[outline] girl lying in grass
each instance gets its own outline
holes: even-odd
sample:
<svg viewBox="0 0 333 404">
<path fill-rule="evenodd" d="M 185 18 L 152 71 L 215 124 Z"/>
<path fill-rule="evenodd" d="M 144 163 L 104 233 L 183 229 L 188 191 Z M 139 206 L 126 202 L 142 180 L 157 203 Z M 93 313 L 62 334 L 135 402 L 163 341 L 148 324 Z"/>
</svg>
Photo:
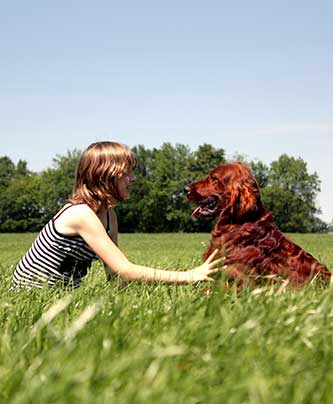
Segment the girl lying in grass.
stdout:
<svg viewBox="0 0 333 404">
<path fill-rule="evenodd" d="M 136 157 L 130 149 L 124 145 L 118 143 L 105 141 L 93 143 L 83 152 L 77 168 L 74 192 L 68 202 L 46 225 L 41 231 L 31 247 L 23 257 L 17 266 L 13 275 L 13 286 L 27 288 L 60 285 L 76 288 L 80 286 L 82 278 L 87 274 L 93 260 L 99 258 L 104 262 L 108 280 L 112 274 L 117 274 L 126 281 L 137 280 L 162 282 L 180 284 L 212 280 L 210 276 L 218 271 L 217 266 L 221 259 L 215 259 L 217 251 L 213 252 L 202 265 L 188 271 L 176 271 L 160 270 L 135 264 L 129 261 L 117 246 L 117 218 L 113 209 L 117 203 L 129 198 L 129 189 L 135 180 L 133 172 L 137 162 Z"/>
</svg>

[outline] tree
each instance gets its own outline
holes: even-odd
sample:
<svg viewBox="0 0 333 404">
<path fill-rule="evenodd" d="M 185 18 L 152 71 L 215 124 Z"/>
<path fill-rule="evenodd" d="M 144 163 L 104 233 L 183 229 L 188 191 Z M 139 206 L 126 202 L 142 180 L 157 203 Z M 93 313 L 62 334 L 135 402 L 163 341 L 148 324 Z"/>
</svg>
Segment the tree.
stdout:
<svg viewBox="0 0 333 404">
<path fill-rule="evenodd" d="M 27 170 L 23 172 L 21 171 L 11 179 L 7 186 L 3 188 L 0 200 L 0 232 L 6 232 L 36 231 L 40 229 L 44 221 L 43 214 L 40 203 L 40 179 L 39 175 L 30 173 Z"/>
<path fill-rule="evenodd" d="M 262 162 L 262 161 L 257 160 L 249 162 L 249 165 L 252 172 L 257 181 L 260 188 L 263 188 L 267 186 L 269 177 L 269 167 Z"/>
<path fill-rule="evenodd" d="M 0 189 L 8 186 L 13 179 L 15 175 L 16 168 L 14 163 L 12 161 L 8 156 L 2 156 L 4 157 L 0 157 Z"/>
<path fill-rule="evenodd" d="M 130 200 L 123 203 L 116 207 L 119 214 L 120 229 L 128 231 L 154 232 L 173 231 L 179 231 L 184 225 L 184 221 L 187 221 L 189 216 L 185 213 L 186 208 L 183 191 L 187 178 L 184 174 L 186 171 L 186 166 L 190 153 L 189 148 L 183 145 L 176 145 L 174 146 L 169 143 L 165 143 L 158 149 L 149 150 L 141 146 L 133 149 L 137 156 L 139 163 L 135 173 L 137 177 L 137 180 L 132 188 Z"/>
<path fill-rule="evenodd" d="M 333 219 L 328 223 L 327 228 L 327 229 L 331 234 L 333 231 Z"/>
<path fill-rule="evenodd" d="M 189 174 L 188 182 L 199 180 L 208 175 L 209 171 L 210 171 L 217 166 L 226 162 L 225 151 L 221 148 L 215 148 L 211 145 L 205 143 L 205 144 L 199 146 L 197 150 L 193 152 L 189 159 L 188 164 L 188 176 Z"/>
<path fill-rule="evenodd" d="M 0 189 L 1 193 L 0 206 L 0 231 L 4 232 L 35 231 L 40 230 L 43 225 L 59 210 L 70 196 L 73 188 L 75 168 L 81 153 L 77 150 L 67 152 L 64 156 L 57 156 L 53 161 L 54 167 L 46 170 L 39 174 L 33 173 L 27 169 L 27 162 L 20 160 L 16 166 L 8 157 L 0 157 Z"/>
<path fill-rule="evenodd" d="M 26 161 L 20 159 L 16 166 L 9 157 L 5 156 L 0 157 L 0 190 L 1 194 L 0 203 L 0 232 L 27 231 L 33 231 L 39 228 L 42 215 L 40 210 L 38 201 L 39 195 L 39 180 L 37 175 L 35 175 L 28 170 Z"/>
<path fill-rule="evenodd" d="M 315 216 L 320 212 L 315 205 L 315 198 L 320 189 L 320 183 L 317 173 L 309 174 L 307 170 L 307 164 L 300 158 L 296 158 L 283 154 L 278 160 L 271 163 L 266 187 L 262 189 L 262 195 L 264 204 L 267 209 L 272 211 L 275 221 L 283 231 L 292 232 L 302 232 L 313 231 L 318 223 L 318 218 Z"/>
<path fill-rule="evenodd" d="M 187 184 L 205 177 L 211 169 L 226 161 L 224 150 L 205 143 L 192 152 L 186 145 L 164 143 L 160 148 L 148 149 L 141 145 L 137 146 L 133 149 L 138 158 L 138 166 L 135 172 L 137 179 L 132 189 L 131 198 L 115 207 L 119 214 L 120 230 L 125 232 L 210 231 L 212 226 L 212 219 L 193 220 L 190 215 L 193 208 L 184 195 L 183 188 Z M 75 149 L 62 156 L 58 155 L 53 161 L 53 166 L 38 174 L 29 171 L 25 161 L 21 160 L 15 165 L 8 156 L 0 157 L 0 231 L 36 231 L 60 209 L 70 196 L 73 188 L 75 171 L 81 152 Z M 302 232 L 325 231 L 328 226 L 316 216 L 319 212 L 315 203 L 316 196 L 320 189 L 320 182 L 316 173 L 309 175 L 306 164 L 301 158 L 297 159 L 284 154 L 269 167 L 260 161 L 252 161 L 248 163 L 261 188 L 263 201 L 267 209 L 272 211 L 276 223 L 285 231 Z M 245 160 L 241 155 L 237 159 Z"/>
<path fill-rule="evenodd" d="M 185 197 L 183 190 L 186 184 L 202 178 L 215 166 L 225 162 L 224 149 L 216 149 L 206 143 L 193 152 L 186 146 L 180 144 L 172 145 L 166 142 L 158 149 L 147 150 L 144 146 L 138 146 L 133 149 L 138 158 L 138 166 L 135 172 L 137 179 L 131 191 L 131 199 L 117 206 L 120 228 L 123 231 L 159 232 L 172 231 L 208 231 L 212 226 L 203 220 L 192 220 L 191 215 L 192 207 Z"/>
<path fill-rule="evenodd" d="M 135 170 L 136 181 L 132 187 L 130 199 L 116 206 L 116 210 L 118 214 L 119 226 L 122 232 L 128 232 L 139 231 L 143 232 L 148 230 L 149 207 L 147 201 L 150 187 L 151 167 L 151 163 L 153 156 L 152 151 L 140 145 L 133 148 L 133 151 L 136 155 L 138 159 L 138 164 Z"/>
<path fill-rule="evenodd" d="M 53 167 L 45 170 L 41 173 L 40 201 L 45 217 L 50 218 L 64 205 L 71 195 L 75 180 L 75 170 L 79 160 L 81 153 L 79 150 L 75 149 L 72 151 L 68 151 L 64 156 L 58 155 L 53 159 Z"/>
</svg>

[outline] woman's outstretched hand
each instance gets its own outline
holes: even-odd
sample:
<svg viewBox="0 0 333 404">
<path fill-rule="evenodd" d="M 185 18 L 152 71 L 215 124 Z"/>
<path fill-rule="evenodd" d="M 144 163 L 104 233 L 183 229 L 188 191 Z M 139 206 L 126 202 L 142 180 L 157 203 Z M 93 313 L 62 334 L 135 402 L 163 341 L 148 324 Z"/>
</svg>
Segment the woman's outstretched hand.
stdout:
<svg viewBox="0 0 333 404">
<path fill-rule="evenodd" d="M 218 252 L 218 249 L 215 249 L 211 255 L 207 258 L 203 264 L 189 271 L 188 270 L 189 275 L 191 278 L 191 282 L 209 281 L 213 281 L 215 280 L 209 276 L 213 275 L 219 271 L 218 264 L 222 262 L 224 260 L 224 256 L 216 259 L 215 258 Z"/>
</svg>

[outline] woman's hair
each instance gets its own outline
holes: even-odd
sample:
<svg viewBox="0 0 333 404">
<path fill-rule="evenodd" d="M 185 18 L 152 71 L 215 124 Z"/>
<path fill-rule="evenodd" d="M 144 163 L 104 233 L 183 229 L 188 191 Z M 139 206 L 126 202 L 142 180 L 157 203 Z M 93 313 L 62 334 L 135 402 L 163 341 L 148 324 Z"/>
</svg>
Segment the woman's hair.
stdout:
<svg viewBox="0 0 333 404">
<path fill-rule="evenodd" d="M 117 201 L 122 200 L 115 184 L 115 179 L 127 174 L 134 169 L 137 163 L 137 159 L 134 153 L 125 145 L 109 141 L 103 141 L 91 144 L 81 155 L 76 171 L 76 179 L 74 189 L 72 196 L 69 200 L 69 203 L 76 204 L 86 203 L 94 212 L 98 213 L 102 209 L 106 209 L 110 207 L 114 207 Z"/>
</svg>

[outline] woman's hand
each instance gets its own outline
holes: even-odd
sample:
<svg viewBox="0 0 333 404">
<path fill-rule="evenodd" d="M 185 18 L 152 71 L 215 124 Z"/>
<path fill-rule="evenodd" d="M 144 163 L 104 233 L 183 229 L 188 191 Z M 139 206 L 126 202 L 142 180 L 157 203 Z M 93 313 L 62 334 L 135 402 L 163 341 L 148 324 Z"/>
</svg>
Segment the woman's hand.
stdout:
<svg viewBox="0 0 333 404">
<path fill-rule="evenodd" d="M 187 272 L 190 278 L 190 282 L 210 281 L 214 281 L 214 279 L 210 277 L 212 275 L 218 272 L 220 268 L 217 268 L 217 265 L 224 260 L 224 256 L 217 259 L 214 259 L 218 252 L 218 249 L 215 249 L 213 252 L 206 260 L 203 264 Z"/>
</svg>

